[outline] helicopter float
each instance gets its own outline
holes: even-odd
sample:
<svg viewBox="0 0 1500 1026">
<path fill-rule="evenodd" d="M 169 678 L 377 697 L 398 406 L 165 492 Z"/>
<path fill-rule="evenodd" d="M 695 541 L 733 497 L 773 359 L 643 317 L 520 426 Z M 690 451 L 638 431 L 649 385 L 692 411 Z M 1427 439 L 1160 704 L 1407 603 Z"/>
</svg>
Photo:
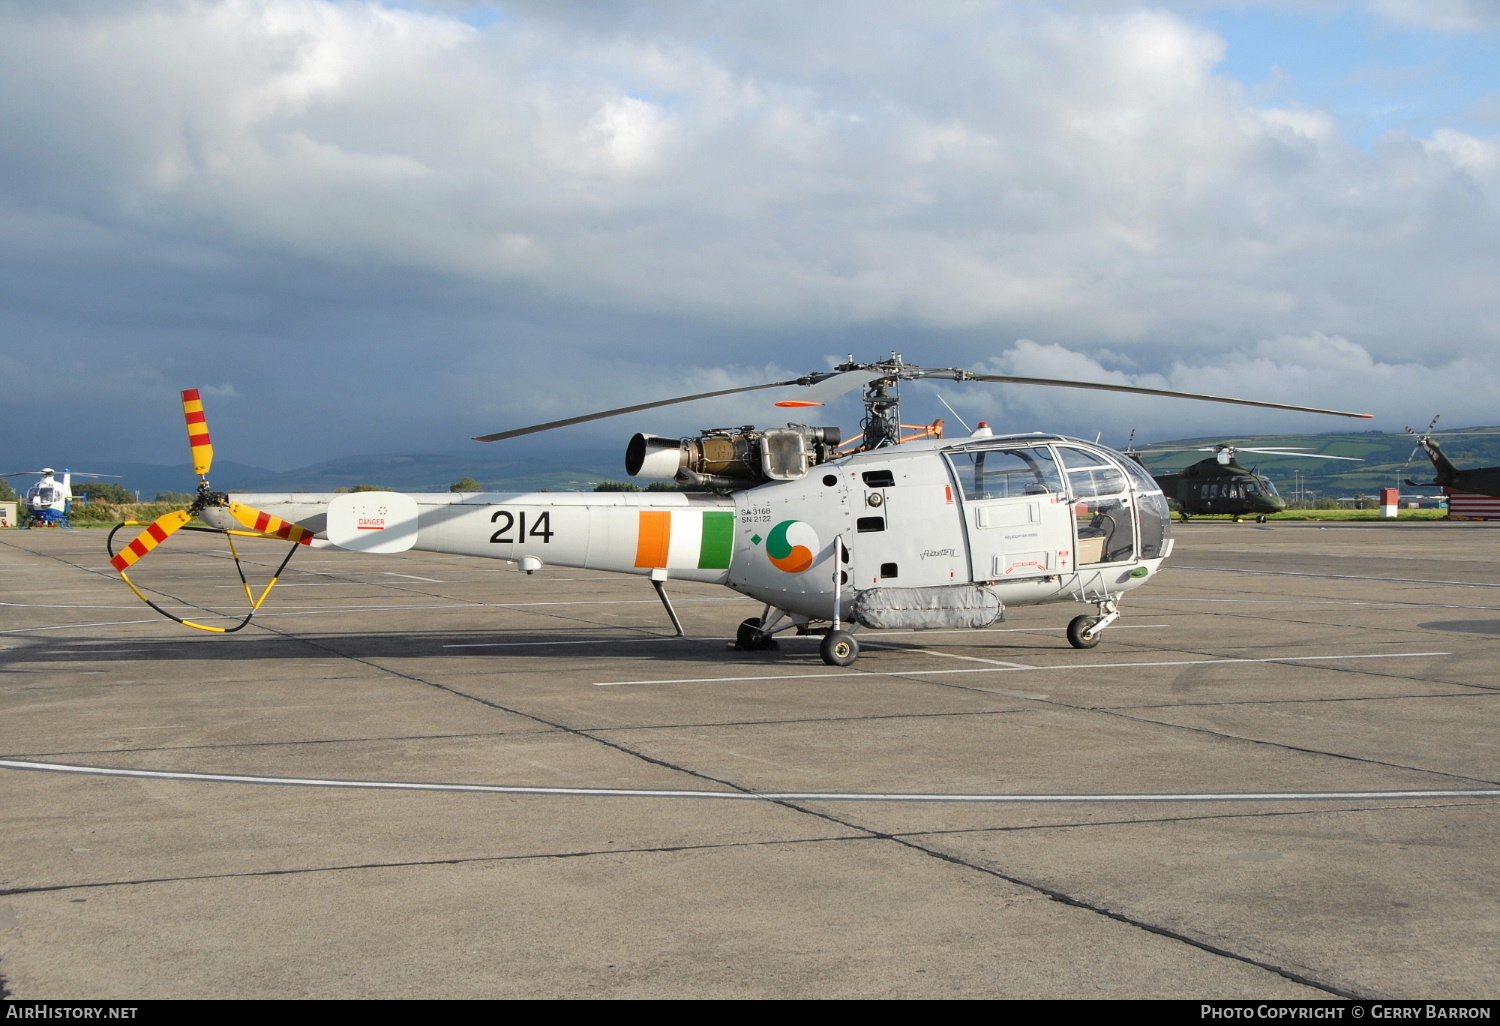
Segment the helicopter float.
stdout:
<svg viewBox="0 0 1500 1026">
<path fill-rule="evenodd" d="M 26 491 L 19 504 L 19 528 L 55 527 L 70 528 L 73 497 L 71 482 L 72 477 L 102 478 L 120 476 L 115 475 L 84 473 L 63 470 L 59 481 L 53 468 L 46 468 L 36 471 L 23 471 L 0 474 L 4 478 L 39 475 L 39 479 Z"/>
<path fill-rule="evenodd" d="M 864 387 L 863 433 L 846 443 L 836 427 L 717 428 L 678 438 L 636 433 L 627 446 L 626 469 L 633 476 L 673 481 L 696 491 L 617 493 L 463 493 L 229 494 L 213 491 L 206 479 L 213 455 L 199 393 L 182 393 L 199 492 L 192 506 L 160 517 L 117 553 L 110 535 L 111 560 L 141 598 L 164 615 L 187 625 L 227 633 L 247 624 L 277 578 L 257 597 L 244 585 L 252 609 L 236 627 L 218 627 L 185 620 L 156 605 L 129 578 L 127 571 L 179 529 L 204 530 L 293 542 L 281 567 L 302 544 L 379 554 L 418 550 L 512 561 L 529 574 L 547 564 L 632 574 L 649 578 L 680 636 L 682 629 L 664 587 L 670 579 L 721 584 L 764 603 L 762 613 L 739 624 L 735 645 L 742 650 L 770 648 L 782 632 L 822 636 L 820 655 L 828 665 L 847 666 L 857 658 L 856 629 L 984 628 L 1002 619 L 1005 607 L 1067 601 L 1095 607 L 1068 623 L 1067 638 L 1075 648 L 1092 648 L 1118 616 L 1120 596 L 1150 581 L 1172 548 L 1169 506 L 1157 482 L 1135 460 L 1099 444 L 1049 433 L 995 435 L 984 424 L 967 436 L 943 438 L 940 424 L 905 437 L 899 414 L 899 383 L 927 379 L 1061 386 L 1368 418 L 1367 414 L 1122 385 L 989 374 L 914 366 L 895 353 L 889 360 L 841 365 L 803 377 L 661 400 L 480 436 L 488 442 L 686 402 L 766 389 L 806 386 L 803 397 L 776 404 L 793 408 L 818 406 L 835 395 Z M 188 527 L 195 516 L 210 526 Z"/>
<path fill-rule="evenodd" d="M 1252 515 L 1258 523 L 1266 523 L 1268 516 L 1286 510 L 1286 503 L 1270 479 L 1238 464 L 1237 455 L 1242 452 L 1284 457 L 1298 457 L 1362 461 L 1358 458 L 1305 452 L 1303 447 L 1252 448 L 1238 447 L 1231 443 L 1221 443 L 1211 447 L 1134 449 L 1128 445 L 1124 453 L 1144 465 L 1143 455 L 1205 450 L 1216 454 L 1175 472 L 1152 475 L 1184 523 L 1198 515 L 1229 515 L 1235 522 Z"/>
</svg>

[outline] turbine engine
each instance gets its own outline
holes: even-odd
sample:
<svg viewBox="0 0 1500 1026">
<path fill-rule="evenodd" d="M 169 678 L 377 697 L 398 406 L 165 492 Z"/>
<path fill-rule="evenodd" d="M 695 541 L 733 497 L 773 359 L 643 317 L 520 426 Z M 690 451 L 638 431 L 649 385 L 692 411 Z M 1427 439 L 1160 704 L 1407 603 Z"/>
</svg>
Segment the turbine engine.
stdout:
<svg viewBox="0 0 1500 1026">
<path fill-rule="evenodd" d="M 700 488 L 745 488 L 769 481 L 791 481 L 804 477 L 810 467 L 830 461 L 842 437 L 840 428 L 789 424 L 784 428 L 760 430 L 748 425 L 736 428 L 708 429 L 691 438 L 673 438 L 637 433 L 630 441 L 625 458 L 629 476 L 670 480 Z"/>
</svg>

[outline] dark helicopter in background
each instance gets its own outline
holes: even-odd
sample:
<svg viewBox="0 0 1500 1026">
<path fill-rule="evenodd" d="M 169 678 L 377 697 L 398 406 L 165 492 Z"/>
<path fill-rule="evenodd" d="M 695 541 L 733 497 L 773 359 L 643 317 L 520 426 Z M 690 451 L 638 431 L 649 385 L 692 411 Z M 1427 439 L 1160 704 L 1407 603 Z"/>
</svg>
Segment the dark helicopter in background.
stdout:
<svg viewBox="0 0 1500 1026">
<path fill-rule="evenodd" d="M 1406 431 L 1416 436 L 1417 446 L 1426 453 L 1434 468 L 1434 481 L 1422 483 L 1406 479 L 1405 484 L 1416 487 L 1427 487 L 1436 486 L 1493 497 L 1500 497 L 1500 466 L 1464 469 L 1457 468 L 1442 451 L 1438 443 L 1431 435 L 1439 417 L 1435 417 L 1426 432 L 1419 435 L 1409 426 Z M 1446 437 L 1457 437 L 1461 435 L 1497 435 L 1495 431 L 1448 432 Z"/>
<path fill-rule="evenodd" d="M 1175 472 L 1152 475 L 1183 522 L 1199 515 L 1229 515 L 1235 522 L 1252 515 L 1258 523 L 1265 523 L 1269 515 L 1286 510 L 1286 503 L 1269 479 L 1237 463 L 1237 455 L 1242 452 L 1285 457 L 1289 456 L 1360 461 L 1356 458 L 1326 455 L 1301 451 L 1302 447 L 1260 448 L 1240 448 L 1227 442 L 1212 446 L 1136 450 L 1127 445 L 1126 453 L 1144 465 L 1143 455 L 1196 451 L 1215 452 L 1213 456 Z"/>
</svg>

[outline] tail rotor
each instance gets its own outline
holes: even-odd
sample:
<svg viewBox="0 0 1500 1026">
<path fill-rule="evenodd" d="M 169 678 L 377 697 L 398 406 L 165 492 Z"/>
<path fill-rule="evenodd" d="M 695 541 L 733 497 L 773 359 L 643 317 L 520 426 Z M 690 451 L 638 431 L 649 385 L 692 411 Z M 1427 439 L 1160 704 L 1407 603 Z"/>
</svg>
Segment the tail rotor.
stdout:
<svg viewBox="0 0 1500 1026">
<path fill-rule="evenodd" d="M 310 545 L 314 532 L 241 503 L 231 501 L 227 493 L 213 491 L 208 478 L 215 454 L 199 389 L 183 390 L 182 402 L 194 472 L 200 477 L 195 500 L 185 509 L 168 512 L 147 525 L 133 520 L 118 524 L 106 540 L 112 564 L 135 594 L 163 616 L 190 627 L 216 633 L 232 633 L 245 627 L 269 594 L 300 544 Z M 129 578 L 128 571 L 180 530 L 225 534 L 251 610 L 233 627 L 212 626 L 181 618 L 157 605 Z M 250 585 L 234 540 L 236 536 L 291 541 L 292 546 L 271 579 L 257 597 Z M 116 553 L 114 546 L 115 535 L 126 526 L 146 528 Z M 231 528 L 229 518 L 245 526 L 249 531 Z M 195 518 L 211 526 L 189 526 Z"/>
</svg>

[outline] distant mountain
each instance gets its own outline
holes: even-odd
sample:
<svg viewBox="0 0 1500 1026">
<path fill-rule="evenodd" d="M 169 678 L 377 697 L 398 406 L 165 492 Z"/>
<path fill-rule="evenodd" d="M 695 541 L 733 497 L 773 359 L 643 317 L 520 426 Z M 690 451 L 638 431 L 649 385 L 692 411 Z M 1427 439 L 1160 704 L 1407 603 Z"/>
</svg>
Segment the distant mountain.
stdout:
<svg viewBox="0 0 1500 1026">
<path fill-rule="evenodd" d="M 589 490 L 601 480 L 625 480 L 622 452 L 595 447 L 581 451 L 564 447 L 520 453 L 498 446 L 477 452 L 354 456 L 280 473 L 227 460 L 216 460 L 211 478 L 216 488 L 235 491 L 330 491 L 369 483 L 401 491 L 446 491 L 451 484 L 469 476 L 492 491 Z M 1431 480 L 1431 465 L 1421 453 L 1410 459 L 1415 442 L 1408 434 L 1371 431 L 1316 434 L 1201 437 L 1137 444 L 1137 448 L 1198 447 L 1209 449 L 1223 441 L 1247 447 L 1306 446 L 1310 452 L 1363 458 L 1363 463 L 1243 454 L 1240 462 L 1270 477 L 1284 494 L 1290 495 L 1297 486 L 1320 497 L 1372 494 L 1381 488 L 1396 486 L 1404 479 Z M 148 499 L 160 491 L 192 492 L 197 480 L 188 464 L 171 466 L 104 460 L 79 465 L 84 470 L 121 475 L 123 485 Z M 1500 465 L 1500 427 L 1462 429 L 1493 434 L 1437 436 L 1450 457 L 1461 467 Z M 1146 456 L 1148 469 L 1168 473 L 1213 455 L 1206 450 Z M 1400 485 L 1408 494 L 1422 490 Z"/>
<path fill-rule="evenodd" d="M 449 485 L 465 478 L 474 478 L 487 490 L 503 491 L 560 490 L 590 490 L 599 481 L 624 479 L 623 454 L 595 451 L 562 455 L 536 454 L 502 457 L 453 453 L 359 456 L 327 461 L 291 471 L 279 472 L 216 458 L 210 477 L 216 489 L 242 492 L 309 491 L 330 492 L 360 484 L 371 484 L 401 491 L 448 491 Z M 86 469 L 90 472 L 119 475 L 121 484 L 148 500 L 160 491 L 193 492 L 198 480 L 189 464 L 165 465 L 104 460 L 88 462 Z"/>
<path fill-rule="evenodd" d="M 354 457 L 320 463 L 305 468 L 229 484 L 240 491 L 330 491 L 359 484 L 371 484 L 399 491 L 447 491 L 450 485 L 467 477 L 477 481 L 487 490 L 503 491 L 560 490 L 590 490 L 598 481 L 624 478 L 623 454 L 605 455 L 601 453 L 570 458 L 541 455 L 478 458 L 468 454 L 445 453 Z M 215 486 L 220 485 L 216 471 Z"/>
<path fill-rule="evenodd" d="M 117 475 L 121 480 L 117 482 L 133 492 L 138 492 L 142 500 L 150 500 L 159 492 L 189 493 L 194 491 L 198 480 L 190 464 L 165 465 L 109 460 L 90 460 L 76 464 L 79 470 L 93 473 Z M 215 460 L 212 478 L 216 487 L 237 487 L 236 482 L 273 476 L 275 472 L 227 460 Z M 65 468 L 52 463 L 59 471 Z M 13 483 L 24 479 L 12 479 Z"/>
</svg>

